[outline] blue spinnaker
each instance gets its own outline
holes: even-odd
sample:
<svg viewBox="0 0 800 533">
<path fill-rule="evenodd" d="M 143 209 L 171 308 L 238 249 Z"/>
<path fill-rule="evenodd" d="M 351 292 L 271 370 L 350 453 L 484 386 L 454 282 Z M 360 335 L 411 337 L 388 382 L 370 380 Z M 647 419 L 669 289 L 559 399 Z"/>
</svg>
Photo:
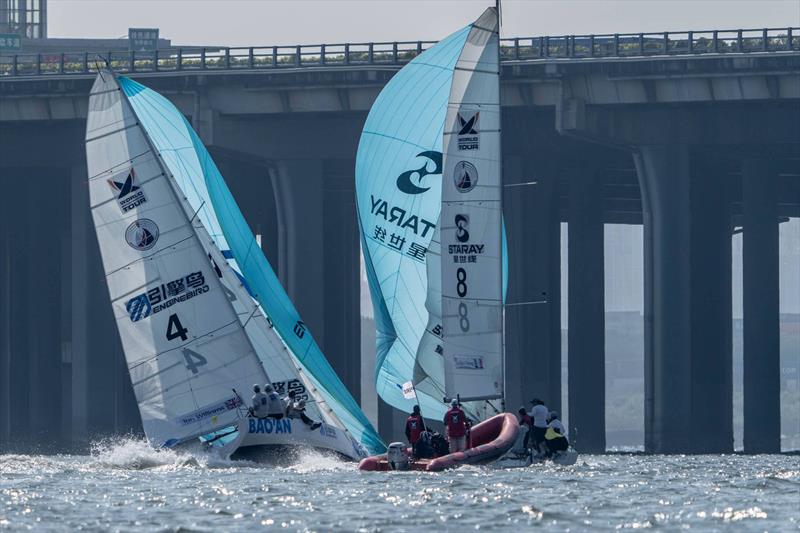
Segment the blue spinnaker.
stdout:
<svg viewBox="0 0 800 533">
<path fill-rule="evenodd" d="M 119 83 L 153 142 L 199 218 L 219 248 L 232 254 L 231 266 L 240 273 L 285 344 L 310 381 L 346 428 L 370 453 L 379 453 L 385 450 L 385 446 L 355 400 L 325 358 L 310 332 L 305 329 L 301 338 L 294 332 L 295 327 L 301 319 L 255 239 L 222 176 L 202 142 L 181 113 L 169 100 L 133 80 L 120 76 Z"/>
<path fill-rule="evenodd" d="M 415 401 L 403 397 L 402 385 L 410 380 L 414 382 L 423 414 L 429 418 L 441 419 L 444 413 L 443 394 L 440 386 L 444 368 L 420 368 L 417 352 L 428 323 L 429 314 L 425 307 L 428 290 L 426 256 L 435 233 L 441 207 L 442 153 L 444 126 L 454 67 L 462 51 L 471 27 L 467 26 L 424 52 L 399 71 L 384 88 L 373 105 L 362 132 L 356 163 L 356 192 L 364 255 L 373 303 L 377 330 L 376 389 L 382 399 L 399 410 L 410 411 Z"/>
</svg>

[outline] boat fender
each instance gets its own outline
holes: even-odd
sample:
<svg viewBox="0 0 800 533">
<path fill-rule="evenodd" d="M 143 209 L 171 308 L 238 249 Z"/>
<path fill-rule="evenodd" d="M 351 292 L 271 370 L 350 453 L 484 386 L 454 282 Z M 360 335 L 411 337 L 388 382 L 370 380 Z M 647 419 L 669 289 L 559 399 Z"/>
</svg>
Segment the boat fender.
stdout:
<svg viewBox="0 0 800 533">
<path fill-rule="evenodd" d="M 410 469 L 410 463 L 408 455 L 406 451 L 406 444 L 401 442 L 394 442 L 389 445 L 387 452 L 387 460 L 391 469 L 401 471 Z"/>
</svg>

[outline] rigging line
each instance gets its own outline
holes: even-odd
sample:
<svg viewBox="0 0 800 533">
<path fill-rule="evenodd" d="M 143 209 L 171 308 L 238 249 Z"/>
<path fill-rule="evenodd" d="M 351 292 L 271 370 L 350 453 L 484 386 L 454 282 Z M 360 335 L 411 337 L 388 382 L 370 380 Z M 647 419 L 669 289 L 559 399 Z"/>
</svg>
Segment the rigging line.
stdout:
<svg viewBox="0 0 800 533">
<path fill-rule="evenodd" d="M 538 301 L 531 301 L 523 302 L 507 303 L 503 305 L 506 307 L 520 306 L 529 305 L 546 304 L 550 303 L 549 300 L 540 300 Z"/>
<path fill-rule="evenodd" d="M 243 323 L 242 328 L 246 328 L 246 327 L 249 322 L 256 314 L 259 310 L 259 306 L 255 305 L 253 310 L 247 320 Z"/>
<path fill-rule="evenodd" d="M 190 218 L 189 223 L 192 224 L 194 220 L 197 216 L 198 214 L 205 204 L 205 200 L 203 200 L 203 202 L 201 204 L 194 213 L 192 217 Z"/>
</svg>

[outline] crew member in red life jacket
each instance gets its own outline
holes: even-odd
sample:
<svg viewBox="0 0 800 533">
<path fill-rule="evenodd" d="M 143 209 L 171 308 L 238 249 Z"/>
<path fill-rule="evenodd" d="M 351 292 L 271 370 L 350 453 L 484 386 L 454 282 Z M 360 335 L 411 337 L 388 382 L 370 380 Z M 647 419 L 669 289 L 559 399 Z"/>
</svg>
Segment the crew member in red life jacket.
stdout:
<svg viewBox="0 0 800 533">
<path fill-rule="evenodd" d="M 446 433 L 449 443 L 449 450 L 451 454 L 457 451 L 466 451 L 467 418 L 459 406 L 457 398 L 451 401 L 451 407 L 446 413 L 443 421 L 446 429 Z"/>
<path fill-rule="evenodd" d="M 417 457 L 417 444 L 423 431 L 426 430 L 423 419 L 420 413 L 420 409 L 419 405 L 414 405 L 412 414 L 407 418 L 405 430 L 405 434 L 409 443 L 411 444 L 414 456 Z"/>
<path fill-rule="evenodd" d="M 533 420 L 527 413 L 524 407 L 520 407 L 518 411 L 520 422 L 520 426 L 526 428 L 526 432 L 524 437 L 523 444 L 524 448 L 527 449 L 533 425 Z"/>
</svg>

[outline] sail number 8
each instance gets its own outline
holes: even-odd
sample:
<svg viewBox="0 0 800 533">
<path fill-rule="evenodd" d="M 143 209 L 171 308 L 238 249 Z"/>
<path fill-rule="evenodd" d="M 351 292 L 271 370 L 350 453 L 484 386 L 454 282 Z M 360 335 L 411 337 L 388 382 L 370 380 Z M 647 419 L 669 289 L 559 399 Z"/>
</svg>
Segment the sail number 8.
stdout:
<svg viewBox="0 0 800 533">
<path fill-rule="evenodd" d="M 468 308 L 465 302 L 460 302 L 458 307 L 459 321 L 459 326 L 462 332 L 468 332 L 470 328 L 470 324 L 468 316 Z M 456 287 L 458 296 L 464 298 L 467 294 L 467 283 L 466 285 L 467 274 L 465 268 L 458 268 L 456 273 L 457 275 L 457 287 Z"/>
</svg>

